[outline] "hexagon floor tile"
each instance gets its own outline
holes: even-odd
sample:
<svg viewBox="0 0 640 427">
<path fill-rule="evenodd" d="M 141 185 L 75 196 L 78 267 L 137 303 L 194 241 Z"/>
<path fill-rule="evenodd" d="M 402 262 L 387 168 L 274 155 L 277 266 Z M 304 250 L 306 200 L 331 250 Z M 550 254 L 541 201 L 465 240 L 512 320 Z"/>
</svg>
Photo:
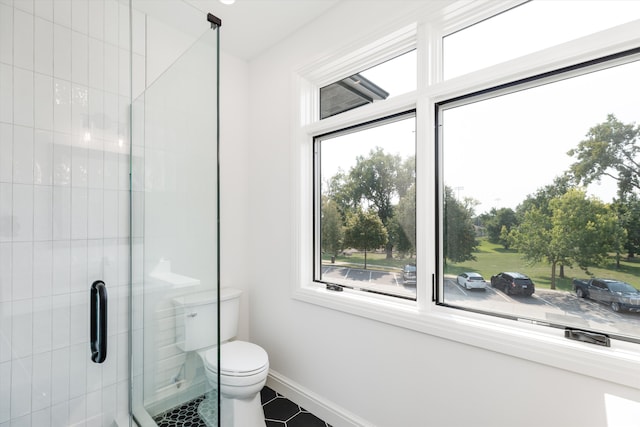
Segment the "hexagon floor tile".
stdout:
<svg viewBox="0 0 640 427">
<path fill-rule="evenodd" d="M 331 427 L 331 426 L 299 406 L 284 397 L 268 387 L 264 387 L 261 393 L 261 399 L 267 427 Z M 205 423 L 200 418 L 198 414 L 197 407 L 204 397 L 204 395 L 179 407 L 170 410 L 156 416 L 154 419 L 159 427 L 207 427 Z"/>
</svg>

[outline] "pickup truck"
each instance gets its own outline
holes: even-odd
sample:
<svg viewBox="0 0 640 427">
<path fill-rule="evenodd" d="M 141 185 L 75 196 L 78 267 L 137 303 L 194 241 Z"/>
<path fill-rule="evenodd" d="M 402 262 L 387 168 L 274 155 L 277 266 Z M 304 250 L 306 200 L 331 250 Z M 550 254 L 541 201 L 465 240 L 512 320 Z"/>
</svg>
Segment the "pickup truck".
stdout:
<svg viewBox="0 0 640 427">
<path fill-rule="evenodd" d="M 589 298 L 609 305 L 614 312 L 618 312 L 623 310 L 634 311 L 640 311 L 640 292 L 628 283 L 616 280 L 608 279 L 595 278 L 586 280 L 573 279 L 573 288 L 576 294 L 580 298 Z"/>
</svg>

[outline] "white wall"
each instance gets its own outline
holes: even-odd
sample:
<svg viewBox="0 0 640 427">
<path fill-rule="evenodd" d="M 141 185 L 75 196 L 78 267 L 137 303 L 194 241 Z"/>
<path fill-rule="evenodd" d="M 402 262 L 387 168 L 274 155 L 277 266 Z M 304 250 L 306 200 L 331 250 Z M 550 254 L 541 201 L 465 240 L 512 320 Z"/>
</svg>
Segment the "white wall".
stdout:
<svg viewBox="0 0 640 427">
<path fill-rule="evenodd" d="M 612 426 L 637 425 L 637 418 L 616 419 L 626 402 L 637 411 L 640 391 L 580 375 L 313 305 L 292 299 L 292 255 L 290 245 L 295 230 L 291 226 L 292 205 L 290 164 L 295 112 L 293 70 L 352 43 L 361 37 L 392 31 L 394 19 L 410 14 L 417 2 L 380 1 L 376 2 L 355 1 L 342 4 L 250 63 L 250 121 L 248 161 L 236 163 L 248 177 L 249 191 L 241 204 L 247 204 L 250 217 L 244 245 L 251 250 L 244 259 L 251 272 L 250 327 L 251 339 L 269 352 L 272 369 L 293 384 L 364 420 L 366 424 L 384 427 L 453 426 Z"/>
</svg>

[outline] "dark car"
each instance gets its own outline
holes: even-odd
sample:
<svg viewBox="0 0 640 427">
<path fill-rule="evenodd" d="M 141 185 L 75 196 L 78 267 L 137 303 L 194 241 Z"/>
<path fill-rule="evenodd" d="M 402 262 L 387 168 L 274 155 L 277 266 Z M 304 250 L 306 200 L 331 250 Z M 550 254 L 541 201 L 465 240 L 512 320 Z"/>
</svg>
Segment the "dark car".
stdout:
<svg viewBox="0 0 640 427">
<path fill-rule="evenodd" d="M 587 281 L 573 279 L 573 286 L 577 296 L 581 298 L 589 298 L 609 305 L 613 311 L 618 312 L 623 310 L 634 311 L 640 311 L 640 291 L 635 288 L 628 283 L 616 280 L 595 278 Z"/>
<path fill-rule="evenodd" d="M 535 285 L 529 277 L 523 274 L 516 272 L 503 272 L 491 277 L 491 287 L 503 290 L 506 295 L 513 294 L 531 296 L 535 291 Z"/>
<path fill-rule="evenodd" d="M 417 283 L 416 280 L 416 270 L 417 272 L 416 264 L 407 264 L 403 269 L 402 275 L 403 283 L 406 284 L 410 284 L 414 285 Z"/>
</svg>

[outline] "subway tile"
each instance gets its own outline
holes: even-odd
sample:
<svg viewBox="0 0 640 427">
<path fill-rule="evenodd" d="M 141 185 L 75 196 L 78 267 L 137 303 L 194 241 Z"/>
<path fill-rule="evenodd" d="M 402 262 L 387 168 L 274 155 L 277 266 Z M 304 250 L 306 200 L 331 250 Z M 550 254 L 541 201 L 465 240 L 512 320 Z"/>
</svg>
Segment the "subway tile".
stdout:
<svg viewBox="0 0 640 427">
<path fill-rule="evenodd" d="M 71 188 L 71 239 L 87 239 L 88 217 L 88 193 L 86 188 Z"/>
<path fill-rule="evenodd" d="M 88 245 L 87 240 L 71 240 L 71 268 L 70 291 L 74 293 L 78 292 L 82 292 L 89 289 L 87 270 L 88 260 L 87 261 L 88 251 Z"/>
<path fill-rule="evenodd" d="M 55 132 L 53 136 L 53 141 L 54 145 L 53 150 L 53 184 L 56 186 L 70 186 L 71 182 L 71 153 L 70 136 L 67 134 Z"/>
<path fill-rule="evenodd" d="M 72 33 L 70 28 L 55 23 L 53 27 L 53 66 L 54 76 L 59 79 L 71 81 L 72 42 Z M 63 4 L 64 2 L 56 1 L 55 6 L 59 4 Z"/>
<path fill-rule="evenodd" d="M 13 62 L 14 66 L 30 70 L 34 70 L 34 18 L 32 14 L 16 8 L 14 9 L 13 42 Z"/>
<path fill-rule="evenodd" d="M 34 13 L 34 0 L 14 0 L 14 7 L 18 10 L 20 10 L 26 12 L 31 15 L 35 14 Z"/>
<path fill-rule="evenodd" d="M 45 408 L 37 411 L 32 412 L 31 417 L 32 415 L 32 426 L 45 427 L 56 427 L 51 424 L 51 410 L 50 406 Z M 37 3 L 44 0 L 37 0 L 36 4 Z"/>
<path fill-rule="evenodd" d="M 104 183 L 103 179 L 104 165 L 103 157 L 104 159 L 103 143 L 101 139 L 94 139 L 89 143 L 88 176 L 88 180 L 87 184 L 90 189 L 103 189 Z"/>
<path fill-rule="evenodd" d="M 10 362 L 12 359 L 12 331 L 13 319 L 12 302 L 8 301 L 0 302 L 0 334 L 4 337 L 0 342 L 0 363 Z M 0 399 L 1 403 L 4 399 Z M 2 384 L 1 380 L 0 384 Z"/>
<path fill-rule="evenodd" d="M 89 26 L 88 28 L 89 20 L 89 0 L 73 0 L 71 6 L 72 28 L 75 31 L 87 35 L 89 31 Z"/>
<path fill-rule="evenodd" d="M 71 28 L 71 14 L 72 8 L 71 4 L 72 0 L 54 0 L 53 19 L 55 23 L 68 28 Z"/>
<path fill-rule="evenodd" d="M 13 179 L 13 126 L 7 123 L 0 123 L 0 182 L 11 183 Z"/>
<path fill-rule="evenodd" d="M 11 378 L 12 362 L 0 362 L 0 423 L 6 422 L 8 423 L 11 417 Z"/>
<path fill-rule="evenodd" d="M 68 187 L 64 187 L 54 186 L 53 191 L 53 240 L 59 240 L 64 239 L 69 240 L 71 237 L 71 189 Z"/>
<path fill-rule="evenodd" d="M 43 185 L 53 185 L 53 132 L 42 130 L 36 130 L 34 136 L 34 176 L 33 180 L 34 184 Z"/>
<path fill-rule="evenodd" d="M 12 8 L 4 4 L 0 4 L 0 62 L 7 64 L 13 64 L 13 12 Z"/>
<path fill-rule="evenodd" d="M 102 427 L 102 393 L 100 389 L 96 391 L 87 393 L 86 398 L 86 408 L 87 412 L 86 423 L 86 427 Z"/>
<path fill-rule="evenodd" d="M 54 79 L 54 106 L 53 110 L 54 116 L 54 130 L 61 133 L 70 134 L 72 130 L 71 121 L 72 123 L 72 109 L 71 86 L 70 82 L 60 79 Z"/>
<path fill-rule="evenodd" d="M 104 54 L 104 42 L 98 39 L 90 38 L 89 41 L 88 68 L 88 83 L 89 87 L 102 90 L 104 87 L 104 77 L 105 73 L 104 68 L 105 63 Z"/>
<path fill-rule="evenodd" d="M 104 40 L 104 0 L 89 0 L 89 15 L 88 19 L 89 35 L 91 37 L 98 40 Z"/>
<path fill-rule="evenodd" d="M 35 101 L 34 112 L 34 124 L 37 129 L 52 131 L 53 130 L 54 110 L 54 89 L 53 78 L 48 75 L 40 74 L 36 73 L 34 76 L 34 97 Z"/>
<path fill-rule="evenodd" d="M 64 295 L 70 293 L 71 267 L 71 242 L 67 240 L 65 241 L 54 241 L 52 245 L 52 258 L 53 262 L 52 269 L 52 295 Z"/>
<path fill-rule="evenodd" d="M 54 350 L 54 361 L 52 365 L 56 374 L 58 369 L 64 371 L 67 367 L 65 376 L 61 374 L 61 378 L 66 378 L 66 387 L 60 384 L 60 390 L 54 394 L 52 391 L 53 403 L 57 403 L 64 400 L 68 399 L 68 365 L 64 363 L 69 357 L 68 353 L 70 341 L 70 297 L 68 293 L 63 295 L 56 295 L 52 297 L 52 347 Z M 55 362 L 56 352 L 61 359 L 59 363 Z M 57 395 L 61 400 L 56 400 Z M 58 380 L 54 377 L 54 382 Z"/>
<path fill-rule="evenodd" d="M 86 377 L 86 370 L 88 355 L 86 344 L 79 344 L 70 346 L 69 372 L 70 376 L 69 383 L 70 381 L 70 398 L 73 399 L 82 396 L 87 392 L 86 388 L 87 384 Z"/>
<path fill-rule="evenodd" d="M 119 30 L 118 23 L 119 15 L 118 4 L 117 0 L 105 0 L 104 5 L 104 37 L 105 41 L 114 46 L 117 47 L 119 42 Z"/>
<path fill-rule="evenodd" d="M 11 418 L 13 419 L 28 415 L 31 411 L 31 387 L 32 365 L 32 357 L 26 357 L 19 359 L 15 359 L 12 364 L 11 375 Z M 12 425 L 15 423 L 12 420 Z"/>
<path fill-rule="evenodd" d="M 49 20 L 36 17 L 35 19 L 34 40 L 34 70 L 49 77 L 53 75 L 53 65 L 54 61 L 53 57 L 54 49 L 53 23 Z"/>
<path fill-rule="evenodd" d="M 71 162 L 72 166 L 71 173 L 71 186 L 77 188 L 86 188 L 88 184 L 89 153 L 86 145 L 82 146 L 78 145 L 72 145 L 71 150 L 72 157 Z"/>
<path fill-rule="evenodd" d="M 4 183 L 0 182 L 0 242 L 9 242 L 13 240 L 13 185 L 9 183 Z"/>
<path fill-rule="evenodd" d="M 33 359 L 32 401 L 32 411 L 35 412 L 50 407 L 51 403 L 51 380 L 52 374 L 51 370 L 52 358 L 52 353 L 48 351 L 38 354 L 34 354 Z M 40 426 L 40 424 L 34 424 L 34 426 Z"/>
<path fill-rule="evenodd" d="M 59 403 L 52 405 L 51 410 L 51 422 L 53 426 L 70 426 L 69 406 L 69 402 L 70 401 L 66 400 Z"/>
<path fill-rule="evenodd" d="M 44 241 L 42 242 L 34 242 L 33 263 L 34 261 L 33 278 L 33 293 L 34 297 L 47 297 L 52 295 L 53 258 L 53 241 Z"/>
<path fill-rule="evenodd" d="M 69 401 L 69 425 L 74 426 L 80 426 L 85 427 L 86 409 L 86 395 L 82 395 Z"/>
<path fill-rule="evenodd" d="M 73 31 L 71 39 L 72 44 L 71 63 L 71 77 L 72 83 L 86 86 L 88 85 L 89 41 L 88 35 Z"/>
<path fill-rule="evenodd" d="M 14 95 L 13 100 L 13 122 L 18 125 L 34 127 L 34 75 L 33 71 L 14 67 L 13 78 Z"/>
<path fill-rule="evenodd" d="M 48 353 L 52 350 L 52 346 L 51 338 L 52 336 L 51 322 L 52 318 L 51 297 L 45 297 L 33 298 L 33 354 Z"/>
<path fill-rule="evenodd" d="M 12 267 L 13 269 L 12 243 L 8 242 L 2 242 L 0 245 L 0 303 L 12 301 Z M 3 322 L 10 320 L 3 317 L 10 315 L 10 307 L 8 312 L 0 312 L 0 317 Z M 0 361 L 3 361 L 3 343 L 0 339 Z M 6 336 L 5 331 L 0 334 Z M 8 306 L 3 306 L 6 311 Z"/>
<path fill-rule="evenodd" d="M 104 225 L 104 201 L 103 190 L 99 189 L 89 189 L 88 198 L 88 239 L 97 239 L 103 237 Z"/>
<path fill-rule="evenodd" d="M 70 380 L 69 375 L 69 347 L 64 347 L 57 350 L 54 350 L 51 355 L 51 403 L 55 405 L 69 400 L 69 384 Z M 67 425 L 65 424 L 57 424 L 54 419 L 54 425 Z"/>
<path fill-rule="evenodd" d="M 12 298 L 14 301 L 32 298 L 33 294 L 32 286 L 33 272 L 33 242 L 14 242 L 12 250 Z"/>
<path fill-rule="evenodd" d="M 33 189 L 33 240 L 40 241 L 51 240 L 53 235 L 53 188 L 50 186 L 44 186 L 36 185 Z"/>
<path fill-rule="evenodd" d="M 54 21 L 54 0 L 35 0 L 35 14 L 36 16 L 48 21 Z"/>
<path fill-rule="evenodd" d="M 24 242 L 33 240 L 34 218 L 34 214 L 33 185 L 14 184 L 13 189 L 13 211 L 12 220 L 13 242 L 19 241 Z"/>
<path fill-rule="evenodd" d="M 32 300 L 28 299 L 27 300 L 13 301 L 12 306 L 13 319 L 12 326 L 12 358 L 14 362 L 18 359 L 22 359 L 31 356 L 33 347 L 32 344 L 33 314 L 32 307 Z M 20 415 L 25 415 L 21 413 Z"/>
<path fill-rule="evenodd" d="M 13 68 L 9 65 L 0 63 L 0 122 L 13 123 Z"/>
<path fill-rule="evenodd" d="M 34 132 L 32 127 L 18 126 L 13 126 L 13 183 L 29 184 L 33 183 Z"/>
</svg>

